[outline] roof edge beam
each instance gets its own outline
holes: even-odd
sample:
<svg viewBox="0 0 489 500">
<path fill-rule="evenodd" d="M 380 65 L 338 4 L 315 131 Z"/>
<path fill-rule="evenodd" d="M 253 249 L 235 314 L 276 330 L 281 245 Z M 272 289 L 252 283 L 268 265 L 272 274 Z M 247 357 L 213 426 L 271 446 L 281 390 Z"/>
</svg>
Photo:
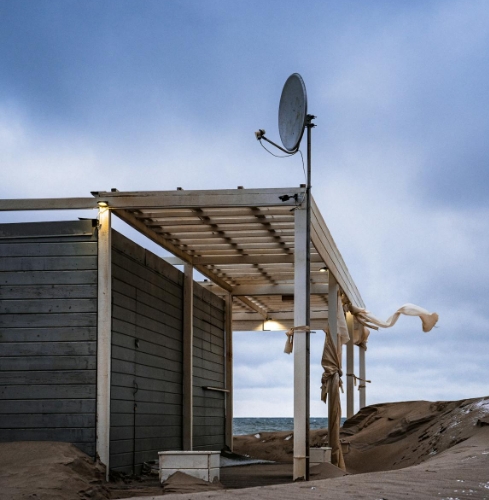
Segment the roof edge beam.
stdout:
<svg viewBox="0 0 489 500">
<path fill-rule="evenodd" d="M 0 199 L 0 211 L 21 211 L 54 210 L 66 210 L 89 209 L 97 209 L 99 200 L 92 198 L 34 198 L 30 199 Z"/>
</svg>

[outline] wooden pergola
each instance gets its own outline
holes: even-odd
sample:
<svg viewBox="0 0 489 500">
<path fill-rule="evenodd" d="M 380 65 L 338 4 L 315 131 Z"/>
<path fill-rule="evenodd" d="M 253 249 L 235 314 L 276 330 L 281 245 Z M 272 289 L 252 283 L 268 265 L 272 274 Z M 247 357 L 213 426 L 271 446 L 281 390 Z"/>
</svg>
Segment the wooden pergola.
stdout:
<svg viewBox="0 0 489 500">
<path fill-rule="evenodd" d="M 305 324 L 305 293 L 304 279 L 306 256 L 306 211 L 301 202 L 305 197 L 305 187 L 290 188 L 189 191 L 178 189 L 174 191 L 92 192 L 92 198 L 0 200 L 0 211 L 25 210 L 58 210 L 94 208 L 99 210 L 99 251 L 98 338 L 99 360 L 110 348 L 110 239 L 111 213 L 174 255 L 167 261 L 184 265 L 185 283 L 184 326 L 184 449 L 192 449 L 192 288 L 194 269 L 206 278 L 203 284 L 226 300 L 226 387 L 212 389 L 226 392 L 226 443 L 232 448 L 233 366 L 232 331 L 283 330 Z M 336 339 L 337 296 L 341 292 L 352 305 L 363 308 L 364 304 L 357 288 L 317 206 L 312 199 L 310 252 L 311 260 L 311 293 L 310 329 L 324 329 L 329 326 L 332 338 Z M 294 343 L 294 479 L 308 479 L 308 432 L 309 358 L 307 332 L 296 332 Z M 103 463 L 108 463 L 108 406 L 110 402 L 110 368 L 100 363 L 97 374 L 97 451 Z M 347 378 L 347 416 L 354 414 L 354 377 Z M 347 373 L 353 374 L 354 345 L 351 339 L 347 346 Z M 365 380 L 365 349 L 359 348 L 360 378 Z M 350 314 L 347 320 L 352 340 L 354 328 L 360 327 Z M 365 406 L 365 386 L 360 386 L 360 407 Z"/>
</svg>

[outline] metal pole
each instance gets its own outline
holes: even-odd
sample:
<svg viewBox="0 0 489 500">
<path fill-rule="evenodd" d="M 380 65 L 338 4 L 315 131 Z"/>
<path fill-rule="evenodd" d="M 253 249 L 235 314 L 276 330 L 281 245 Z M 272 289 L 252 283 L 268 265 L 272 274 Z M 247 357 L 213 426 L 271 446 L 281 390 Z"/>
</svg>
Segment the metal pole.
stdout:
<svg viewBox="0 0 489 500">
<path fill-rule="evenodd" d="M 307 221 L 306 238 L 306 304 L 306 324 L 310 327 L 310 284 L 311 278 L 310 265 L 311 261 L 310 256 L 311 226 L 311 152 L 311 133 L 312 129 L 315 125 L 311 121 L 316 117 L 312 115 L 307 115 L 306 119 L 307 137 L 307 175 L 306 198 L 306 217 Z M 306 365 L 306 455 L 306 480 L 309 480 L 310 476 L 309 465 L 310 467 L 310 440 L 309 436 L 310 426 L 310 333 L 306 331 L 306 356 L 307 360 Z"/>
</svg>

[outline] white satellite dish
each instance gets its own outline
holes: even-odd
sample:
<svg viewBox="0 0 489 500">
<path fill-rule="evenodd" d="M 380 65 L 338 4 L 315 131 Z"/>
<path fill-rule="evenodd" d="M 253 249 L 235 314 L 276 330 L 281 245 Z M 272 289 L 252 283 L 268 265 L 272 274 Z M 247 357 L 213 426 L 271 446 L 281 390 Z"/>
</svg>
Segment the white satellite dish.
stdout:
<svg viewBox="0 0 489 500">
<path fill-rule="evenodd" d="M 296 151 L 299 147 L 302 138 L 306 123 L 307 113 L 307 97 L 306 88 L 303 79 L 298 73 L 293 73 L 286 81 L 283 88 L 280 101 L 278 118 L 279 132 L 282 143 L 286 150 L 290 152 Z"/>
</svg>

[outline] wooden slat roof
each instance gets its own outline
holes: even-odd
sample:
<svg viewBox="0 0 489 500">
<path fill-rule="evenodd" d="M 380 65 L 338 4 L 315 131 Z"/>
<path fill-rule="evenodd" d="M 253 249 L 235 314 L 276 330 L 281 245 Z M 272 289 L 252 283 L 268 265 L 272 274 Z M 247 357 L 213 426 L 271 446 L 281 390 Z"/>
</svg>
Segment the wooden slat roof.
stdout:
<svg viewBox="0 0 489 500">
<path fill-rule="evenodd" d="M 293 326 L 294 242 L 294 211 L 305 195 L 303 187 L 293 188 L 217 190 L 208 191 L 102 192 L 93 193 L 98 202 L 106 203 L 117 216 L 185 262 L 190 263 L 210 281 L 201 283 L 220 295 L 231 291 L 233 295 L 233 330 L 285 329 Z M 326 266 L 332 272 L 349 301 L 360 308 L 365 306 L 316 204 L 312 202 L 311 224 L 311 324 L 313 328 L 323 328 L 327 313 L 327 290 L 328 274 L 319 270 Z M 283 201 L 279 197 L 284 195 L 291 197 Z M 268 318 L 272 323 L 263 323 Z"/>
</svg>

